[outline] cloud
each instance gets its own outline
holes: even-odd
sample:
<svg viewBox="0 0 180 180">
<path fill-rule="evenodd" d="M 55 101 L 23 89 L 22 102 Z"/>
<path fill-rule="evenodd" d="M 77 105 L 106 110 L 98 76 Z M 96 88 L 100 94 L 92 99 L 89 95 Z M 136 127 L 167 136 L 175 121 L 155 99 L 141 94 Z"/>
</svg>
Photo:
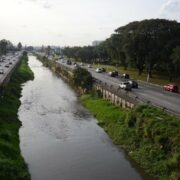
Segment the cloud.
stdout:
<svg viewBox="0 0 180 180">
<path fill-rule="evenodd" d="M 46 1 L 43 5 L 43 8 L 48 9 L 52 8 L 52 5 L 47 2 Z"/>
<path fill-rule="evenodd" d="M 23 0 L 19 1 L 19 4 L 23 4 L 23 2 L 26 2 L 35 3 L 40 6 L 46 9 L 48 9 L 52 8 L 52 4 L 50 4 L 48 0 Z"/>
<path fill-rule="evenodd" d="M 162 8 L 161 6 L 160 15 L 161 17 L 171 19 L 180 20 L 180 0 L 169 0 L 164 4 L 163 4 Z"/>
</svg>

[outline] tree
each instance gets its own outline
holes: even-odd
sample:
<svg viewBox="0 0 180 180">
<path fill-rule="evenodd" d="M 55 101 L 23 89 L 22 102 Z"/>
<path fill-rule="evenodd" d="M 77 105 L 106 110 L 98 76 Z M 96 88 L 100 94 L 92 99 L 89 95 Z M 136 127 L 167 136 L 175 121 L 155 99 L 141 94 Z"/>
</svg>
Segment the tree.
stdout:
<svg viewBox="0 0 180 180">
<path fill-rule="evenodd" d="M 6 55 L 7 52 L 11 50 L 11 51 L 15 49 L 14 48 L 13 44 L 9 41 L 5 39 L 4 39 L 0 41 L 0 55 Z"/>
<path fill-rule="evenodd" d="M 22 50 L 22 45 L 20 41 L 17 46 L 17 47 L 19 51 Z"/>
<path fill-rule="evenodd" d="M 177 46 L 177 47 L 173 49 L 173 52 L 170 58 L 171 58 L 173 66 L 174 72 L 173 74 L 177 77 L 180 75 L 180 46 Z"/>
<path fill-rule="evenodd" d="M 73 83 L 76 87 L 80 87 L 85 91 L 87 90 L 88 91 L 92 89 L 93 81 L 92 75 L 85 69 L 79 67 L 75 69 L 74 72 L 73 79 Z"/>
<path fill-rule="evenodd" d="M 147 70 L 147 74 L 151 77 L 154 66 L 161 62 L 161 55 L 167 44 L 175 39 L 179 39 L 180 41 L 180 23 L 163 19 L 152 19 L 150 20 L 145 20 L 138 22 L 129 23 L 128 25 L 121 27 L 116 30 L 116 32 L 122 36 L 123 36 L 123 43 L 125 44 L 125 48 L 127 53 L 135 63 L 139 69 L 139 70 L 140 75 L 144 64 Z M 169 50 L 171 51 L 175 47 L 171 46 Z M 171 54 L 168 54 L 167 58 L 169 58 Z"/>
</svg>

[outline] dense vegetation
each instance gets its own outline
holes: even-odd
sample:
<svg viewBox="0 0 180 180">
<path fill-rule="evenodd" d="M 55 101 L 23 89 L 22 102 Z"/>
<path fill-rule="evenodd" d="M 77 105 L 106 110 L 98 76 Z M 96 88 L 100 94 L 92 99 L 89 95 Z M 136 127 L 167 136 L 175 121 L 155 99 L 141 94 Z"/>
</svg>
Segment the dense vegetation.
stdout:
<svg viewBox="0 0 180 180">
<path fill-rule="evenodd" d="M 168 76 L 170 81 L 174 78 L 177 79 L 180 75 L 180 23 L 173 21 L 162 19 L 152 19 L 150 20 L 136 21 L 128 24 L 115 30 L 115 33 L 111 35 L 111 37 L 107 39 L 99 45 L 95 47 L 91 46 L 79 47 L 66 47 L 63 52 L 67 57 L 89 63 L 102 63 L 114 65 L 118 66 L 122 66 L 126 69 L 129 67 L 137 68 L 140 76 L 145 70 L 150 78 L 153 74 L 153 70 L 160 72 L 164 72 Z"/>
<path fill-rule="evenodd" d="M 20 107 L 20 101 L 19 99 L 21 95 L 21 84 L 31 79 L 33 79 L 33 74 L 29 67 L 27 63 L 28 59 L 26 54 L 23 54 L 25 55 L 21 58 L 21 62 L 19 66 L 13 74 L 11 79 L 7 86 L 5 87 L 4 96 L 0 98 L 0 179 L 3 180 L 12 180 L 10 179 L 16 180 L 14 179 L 21 180 L 26 180 L 30 179 L 30 174 L 29 176 L 28 170 L 23 158 L 22 159 L 19 144 L 19 129 L 21 125 L 20 121 L 18 119 L 18 114 L 17 116 L 19 105 Z"/>
<path fill-rule="evenodd" d="M 140 166 L 144 168 L 147 173 L 157 179 L 178 180 L 180 179 L 180 120 L 160 110 L 150 106 L 142 105 L 131 111 L 117 107 L 104 100 L 101 99 L 96 96 L 92 95 L 83 95 L 81 98 L 81 102 L 97 117 L 98 123 L 102 126 L 112 139 L 114 143 L 119 145 L 126 149 L 129 154 Z"/>
<path fill-rule="evenodd" d="M 1 39 L 3 40 L 0 40 L 0 56 L 5 55 L 9 52 L 13 52 L 17 51 L 22 50 L 22 44 L 19 42 L 17 46 L 14 46 L 11 41 L 5 39 Z"/>
<path fill-rule="evenodd" d="M 72 80 L 74 85 L 76 86 L 74 87 L 79 87 L 83 89 L 85 91 L 90 91 L 92 88 L 93 83 L 93 79 L 91 73 L 85 69 L 83 68 L 78 67 L 78 69 L 77 67 L 74 71 Z"/>
</svg>

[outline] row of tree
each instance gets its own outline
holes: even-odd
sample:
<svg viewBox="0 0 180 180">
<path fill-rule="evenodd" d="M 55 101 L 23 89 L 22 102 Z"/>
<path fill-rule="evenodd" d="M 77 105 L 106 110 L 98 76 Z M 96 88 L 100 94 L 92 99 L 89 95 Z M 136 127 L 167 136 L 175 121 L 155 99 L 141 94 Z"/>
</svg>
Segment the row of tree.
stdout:
<svg viewBox="0 0 180 180">
<path fill-rule="evenodd" d="M 99 45 L 94 47 L 93 46 L 75 47 L 67 47 L 63 50 L 63 54 L 70 58 L 81 61 L 91 63 L 103 63 L 124 66 L 125 70 L 129 67 L 135 67 L 139 72 L 140 76 L 145 69 L 150 78 L 154 69 L 158 71 L 162 71 L 166 72 L 169 77 L 170 82 L 174 76 L 176 78 L 180 76 L 180 23 L 173 21 L 162 19 L 149 19 L 151 20 L 136 21 L 128 24 L 115 30 L 114 34 L 109 38 L 104 41 Z"/>
<path fill-rule="evenodd" d="M 1 40 L 0 41 L 0 56 L 5 55 L 10 51 L 12 52 L 13 51 L 21 50 L 22 48 L 22 44 L 19 42 L 17 46 L 14 46 L 9 40 L 3 39 Z"/>
</svg>

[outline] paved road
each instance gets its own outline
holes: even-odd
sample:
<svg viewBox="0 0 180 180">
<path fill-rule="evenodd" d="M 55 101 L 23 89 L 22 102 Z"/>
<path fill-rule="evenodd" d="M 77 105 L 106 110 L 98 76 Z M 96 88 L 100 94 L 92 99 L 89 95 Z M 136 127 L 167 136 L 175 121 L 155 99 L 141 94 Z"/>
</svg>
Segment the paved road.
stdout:
<svg viewBox="0 0 180 180">
<path fill-rule="evenodd" d="M 0 73 L 1 71 L 3 71 L 2 75 L 1 72 L 0 75 L 0 85 L 1 85 L 9 74 L 17 63 L 19 62 L 19 58 L 21 54 L 20 52 L 16 53 L 15 55 L 9 54 L 7 56 L 1 57 L 0 58 Z"/>
<path fill-rule="evenodd" d="M 153 104 L 157 106 L 163 107 L 172 111 L 177 112 L 180 116 L 180 94 L 177 94 L 170 92 L 165 91 L 160 88 L 151 86 L 146 86 L 141 84 L 138 89 L 132 89 L 132 93 L 131 91 L 130 93 L 134 94 L 143 100 L 149 101 Z M 106 74 L 108 73 L 103 73 L 103 74 L 94 72 L 94 69 L 87 69 L 91 72 L 92 76 L 99 80 L 100 80 L 109 84 L 111 84 L 116 87 L 118 87 L 121 80 L 121 79 L 111 77 Z"/>
<path fill-rule="evenodd" d="M 137 89 L 131 89 L 133 90 L 129 93 L 131 94 L 138 97 L 141 100 L 145 101 L 150 101 L 153 105 L 164 108 L 173 112 L 177 115 L 180 116 L 180 94 L 169 92 L 165 91 L 158 87 L 150 86 L 148 84 L 148 86 L 141 84 L 139 84 L 139 88 Z M 119 86 L 119 84 L 122 80 L 119 78 L 110 77 L 107 73 L 99 73 L 95 72 L 95 70 L 91 68 L 88 68 L 84 66 L 90 73 L 91 71 L 92 76 L 97 79 L 108 84 L 108 85 L 112 85 L 116 88 L 120 87 Z M 71 66 L 67 65 L 69 67 L 74 68 L 71 64 Z M 58 61 L 58 63 L 63 63 L 59 61 Z M 64 62 L 63 65 L 66 65 Z"/>
</svg>

